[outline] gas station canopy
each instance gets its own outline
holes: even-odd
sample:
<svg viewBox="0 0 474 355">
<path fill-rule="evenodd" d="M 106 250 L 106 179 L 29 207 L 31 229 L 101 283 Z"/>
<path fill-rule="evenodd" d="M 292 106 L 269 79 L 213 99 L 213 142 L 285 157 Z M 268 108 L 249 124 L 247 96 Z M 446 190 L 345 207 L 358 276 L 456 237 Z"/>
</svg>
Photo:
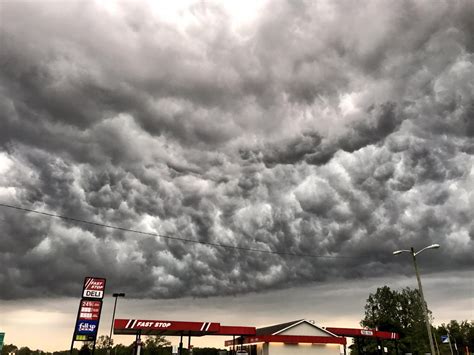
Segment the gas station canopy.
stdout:
<svg viewBox="0 0 474 355">
<path fill-rule="evenodd" d="M 392 332 L 380 331 L 373 329 L 346 328 L 327 327 L 325 329 L 335 334 L 340 336 L 351 337 L 369 337 L 382 339 L 387 340 L 398 340 L 400 337 L 398 333 Z"/>
<path fill-rule="evenodd" d="M 114 324 L 114 334 L 120 334 L 137 335 L 135 334 L 148 335 L 179 336 L 182 335 L 190 336 L 219 335 L 233 335 L 237 336 L 252 335 L 256 334 L 256 327 L 234 326 L 223 326 L 219 323 L 211 322 L 197 322 L 179 321 L 157 320 L 125 319 L 115 319 Z"/>
</svg>

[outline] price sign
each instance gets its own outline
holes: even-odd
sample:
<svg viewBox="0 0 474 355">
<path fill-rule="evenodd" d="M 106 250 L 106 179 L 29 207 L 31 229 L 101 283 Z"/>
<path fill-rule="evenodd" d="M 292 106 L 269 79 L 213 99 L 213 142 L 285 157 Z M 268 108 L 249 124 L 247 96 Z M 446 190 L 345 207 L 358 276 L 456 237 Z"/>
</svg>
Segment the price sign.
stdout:
<svg viewBox="0 0 474 355">
<path fill-rule="evenodd" d="M 81 300 L 79 315 L 78 319 L 83 320 L 98 320 L 100 316 L 102 303 L 101 301 Z"/>
</svg>

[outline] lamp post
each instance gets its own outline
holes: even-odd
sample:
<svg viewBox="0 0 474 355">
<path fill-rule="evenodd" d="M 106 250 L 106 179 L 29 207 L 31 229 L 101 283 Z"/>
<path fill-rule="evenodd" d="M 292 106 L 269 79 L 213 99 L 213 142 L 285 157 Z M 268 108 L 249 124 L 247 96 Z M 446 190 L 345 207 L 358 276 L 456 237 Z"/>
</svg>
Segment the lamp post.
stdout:
<svg viewBox="0 0 474 355">
<path fill-rule="evenodd" d="M 420 294 L 422 303 L 422 308 L 425 320 L 429 341 L 431 352 L 432 355 L 436 355 L 431 329 L 431 326 L 429 321 L 427 308 L 423 293 L 421 281 L 416 260 L 416 256 L 422 252 L 429 249 L 436 249 L 441 246 L 438 244 L 432 244 L 416 252 L 412 246 L 409 250 L 398 250 L 393 252 L 393 255 L 397 255 L 406 252 L 410 253 L 412 256 L 416 275 Z"/>
<path fill-rule="evenodd" d="M 112 295 L 115 299 L 114 305 L 112 318 L 110 331 L 109 338 L 110 342 L 112 339 L 112 335 L 113 327 L 115 316 L 116 309 L 117 303 L 117 299 L 120 297 L 125 297 L 125 293 L 113 293 L 113 295 Z"/>
</svg>

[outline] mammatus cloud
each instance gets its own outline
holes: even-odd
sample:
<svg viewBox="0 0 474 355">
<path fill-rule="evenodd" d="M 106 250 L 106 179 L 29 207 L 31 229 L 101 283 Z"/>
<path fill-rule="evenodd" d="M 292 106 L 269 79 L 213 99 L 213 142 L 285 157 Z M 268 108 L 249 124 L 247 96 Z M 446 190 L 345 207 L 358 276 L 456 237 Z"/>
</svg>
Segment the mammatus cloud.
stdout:
<svg viewBox="0 0 474 355">
<path fill-rule="evenodd" d="M 473 2 L 368 2 L 362 10 L 359 2 L 280 2 L 266 3 L 252 20 L 240 25 L 222 5 L 190 4 L 171 21 L 150 5 L 118 2 L 111 8 L 92 2 L 59 4 L 31 2 L 3 2 L 1 6 L 0 99 L 1 201 L 82 219 L 190 239 L 272 251 L 351 258 L 302 258 L 254 253 L 141 236 L 1 209 L 0 298 L 77 294 L 77 283 L 86 275 L 106 275 L 111 289 L 119 288 L 138 297 L 206 296 L 247 292 L 338 278 L 359 278 L 411 271 L 411 264 L 389 256 L 394 249 L 440 243 L 444 247 L 423 259 L 426 272 L 472 269 L 474 186 L 474 123 Z"/>
</svg>

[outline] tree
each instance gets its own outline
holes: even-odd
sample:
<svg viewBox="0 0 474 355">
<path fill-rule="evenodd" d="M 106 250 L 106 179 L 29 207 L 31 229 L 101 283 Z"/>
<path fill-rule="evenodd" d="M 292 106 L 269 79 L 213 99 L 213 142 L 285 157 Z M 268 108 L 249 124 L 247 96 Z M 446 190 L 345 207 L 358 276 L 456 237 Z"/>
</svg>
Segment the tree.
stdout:
<svg viewBox="0 0 474 355">
<path fill-rule="evenodd" d="M 128 346 L 127 346 L 120 344 L 116 345 L 113 349 L 111 353 L 111 354 L 116 355 L 129 355 L 133 353 L 134 345 L 133 343 Z"/>
<path fill-rule="evenodd" d="M 160 336 L 159 335 L 155 336 L 147 336 L 146 340 L 145 341 L 145 347 L 153 348 L 166 347 L 171 345 L 171 342 L 167 340 L 164 336 Z"/>
<path fill-rule="evenodd" d="M 113 344 L 113 339 L 106 335 L 102 335 L 98 337 L 96 343 L 96 348 L 99 349 L 108 349 L 112 348 Z"/>
<path fill-rule="evenodd" d="M 392 290 L 389 287 L 386 286 L 378 288 L 374 294 L 370 294 L 365 305 L 365 316 L 360 324 L 365 327 L 375 328 L 381 331 L 395 332 L 400 334 L 399 348 L 402 353 L 406 353 L 423 354 L 429 352 L 429 345 L 425 322 L 422 307 L 422 301 L 418 290 L 407 288 L 400 291 Z M 376 345 L 375 341 L 368 339 L 361 339 L 357 342 L 359 346 L 366 349 L 366 353 L 376 353 Z M 390 352 L 394 351 L 394 346 L 393 342 L 385 342 L 384 346 L 389 348 Z M 431 311 L 428 312 L 431 318 Z"/>
<path fill-rule="evenodd" d="M 18 347 L 12 344 L 8 344 L 10 345 L 4 345 L 1 351 L 1 355 L 7 355 L 11 352 L 16 352 L 18 349 Z"/>
<path fill-rule="evenodd" d="M 441 324 L 436 330 L 436 335 L 439 343 L 440 336 L 449 334 L 454 353 L 456 353 L 455 344 L 458 348 L 459 352 L 462 353 L 464 348 L 468 346 L 470 350 L 474 349 L 474 324 L 472 320 L 471 322 L 465 321 L 459 322 L 455 320 L 451 320 L 449 324 Z M 448 344 L 440 344 L 440 350 L 443 355 L 452 354 Z"/>
<path fill-rule="evenodd" d="M 85 342 L 79 351 L 79 355 L 90 355 L 91 353 L 91 349 L 90 346 L 92 345 L 86 342 Z"/>
<path fill-rule="evenodd" d="M 144 355 L 159 355 L 167 353 L 171 344 L 164 336 L 147 336 L 147 337 L 144 343 L 143 349 Z"/>
<path fill-rule="evenodd" d="M 205 347 L 207 348 L 194 348 L 193 351 L 193 355 L 218 355 L 220 351 L 224 350 L 223 349 L 213 348 Z"/>
</svg>

